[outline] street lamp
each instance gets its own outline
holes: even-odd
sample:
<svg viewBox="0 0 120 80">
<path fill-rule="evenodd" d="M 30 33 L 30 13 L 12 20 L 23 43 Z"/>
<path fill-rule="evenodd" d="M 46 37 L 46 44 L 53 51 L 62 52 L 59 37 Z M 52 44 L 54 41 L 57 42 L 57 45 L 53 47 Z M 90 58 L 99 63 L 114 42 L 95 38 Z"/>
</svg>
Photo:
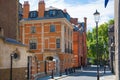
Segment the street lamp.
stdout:
<svg viewBox="0 0 120 80">
<path fill-rule="evenodd" d="M 95 21 L 96 25 L 96 48 L 97 60 L 97 80 L 99 80 L 99 69 L 98 64 L 99 66 L 99 60 L 98 47 L 98 24 L 100 16 L 100 13 L 96 10 L 97 11 L 93 14 L 94 16 Z"/>
<path fill-rule="evenodd" d="M 12 53 L 14 54 L 10 54 L 10 80 L 14 80 L 12 78 L 12 71 L 13 63 L 13 59 L 16 59 L 20 56 L 16 53 Z"/>
</svg>

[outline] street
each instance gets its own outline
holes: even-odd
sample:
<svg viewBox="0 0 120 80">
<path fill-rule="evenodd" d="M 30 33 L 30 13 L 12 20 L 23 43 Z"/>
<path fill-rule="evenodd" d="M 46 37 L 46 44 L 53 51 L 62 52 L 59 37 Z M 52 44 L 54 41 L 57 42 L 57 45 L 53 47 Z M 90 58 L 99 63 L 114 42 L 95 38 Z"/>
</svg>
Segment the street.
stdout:
<svg viewBox="0 0 120 80">
<path fill-rule="evenodd" d="M 81 71 L 80 69 L 75 71 L 77 72 L 73 74 L 64 78 L 58 80 L 96 80 L 97 79 L 96 74 L 97 74 L 96 67 L 92 66 L 94 67 L 88 67 L 83 69 L 85 70 Z"/>
<path fill-rule="evenodd" d="M 57 75 L 54 75 L 54 79 L 50 79 L 52 78 L 49 76 L 37 79 L 38 80 L 97 80 L 97 66 L 93 65 L 92 66 L 84 67 L 84 69 L 83 70 L 79 69 L 76 69 L 76 72 L 68 75 L 64 75 L 64 73 L 61 77 Z M 104 74 L 104 73 L 103 69 L 104 71 L 103 67 L 99 69 L 100 80 L 105 80 L 101 78 L 103 78 L 103 76 L 108 75 L 106 76 L 110 75 L 108 76 L 112 75 L 107 72 L 111 72 L 110 71 L 107 66 L 106 70 L 106 74 Z M 108 80 L 109 80 L 109 79 L 108 78 Z"/>
</svg>

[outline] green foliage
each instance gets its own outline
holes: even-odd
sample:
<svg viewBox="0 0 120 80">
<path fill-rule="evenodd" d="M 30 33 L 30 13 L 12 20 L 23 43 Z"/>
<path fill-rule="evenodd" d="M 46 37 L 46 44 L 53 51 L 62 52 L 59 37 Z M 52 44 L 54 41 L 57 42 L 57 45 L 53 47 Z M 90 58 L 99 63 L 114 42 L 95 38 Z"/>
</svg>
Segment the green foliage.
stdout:
<svg viewBox="0 0 120 80">
<path fill-rule="evenodd" d="M 99 54 L 99 58 L 101 62 L 104 62 L 105 59 L 108 59 L 108 26 L 114 24 L 114 20 L 110 20 L 109 22 L 108 20 L 108 23 L 101 24 L 98 28 L 98 49 L 97 53 L 96 52 L 96 28 L 92 28 L 94 29 L 92 31 L 88 31 L 87 34 L 87 42 L 88 52 L 87 57 L 91 59 L 91 61 L 90 62 L 94 64 L 98 63 L 97 62 L 97 54 L 98 53 Z"/>
</svg>

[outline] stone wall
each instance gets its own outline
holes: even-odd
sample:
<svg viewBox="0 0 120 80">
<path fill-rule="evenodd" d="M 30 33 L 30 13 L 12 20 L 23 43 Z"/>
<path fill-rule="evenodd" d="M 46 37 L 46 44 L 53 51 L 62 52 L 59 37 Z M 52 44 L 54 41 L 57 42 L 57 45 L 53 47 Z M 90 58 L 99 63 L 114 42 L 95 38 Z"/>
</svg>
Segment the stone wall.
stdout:
<svg viewBox="0 0 120 80">
<path fill-rule="evenodd" d="M 27 75 L 26 77 L 27 73 L 26 70 L 28 69 L 26 68 L 22 67 L 24 68 L 20 67 L 22 68 L 13 68 L 12 73 L 13 73 L 12 76 L 12 80 L 27 80 Z M 1 75 L 0 80 L 10 80 L 10 69 L 0 69 L 0 77 Z"/>
<path fill-rule="evenodd" d="M 0 37 L 0 80 L 10 80 L 10 73 L 11 63 L 12 65 L 12 73 L 13 73 L 12 75 L 13 79 L 11 80 L 26 80 L 27 78 L 27 58 L 29 55 L 30 54 L 26 51 L 28 50 L 27 47 L 21 44 L 17 44 L 8 42 L 7 43 L 6 38 Z M 11 60 L 11 54 L 14 54 L 15 52 L 20 55 L 19 56 L 17 59 L 12 58 Z M 12 64 L 11 62 L 12 59 Z"/>
</svg>

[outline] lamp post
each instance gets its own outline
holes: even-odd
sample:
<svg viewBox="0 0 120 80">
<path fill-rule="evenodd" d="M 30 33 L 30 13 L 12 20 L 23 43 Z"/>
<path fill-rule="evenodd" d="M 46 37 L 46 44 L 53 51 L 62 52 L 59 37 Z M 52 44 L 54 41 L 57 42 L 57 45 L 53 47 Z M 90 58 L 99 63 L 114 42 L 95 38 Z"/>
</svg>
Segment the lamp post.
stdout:
<svg viewBox="0 0 120 80">
<path fill-rule="evenodd" d="M 95 21 L 96 25 L 96 48 L 97 60 L 97 80 L 99 80 L 99 65 L 98 67 L 99 63 L 99 59 L 98 46 L 98 24 L 100 16 L 100 13 L 96 10 L 97 11 L 93 14 L 94 16 Z"/>
<path fill-rule="evenodd" d="M 12 61 L 13 63 L 12 59 L 13 61 L 13 56 L 15 55 L 11 54 L 10 56 L 11 62 L 9 63 L 11 63 L 10 67 L 11 65 L 10 70 L 10 80 L 12 80 Z"/>
<path fill-rule="evenodd" d="M 13 63 L 13 59 L 16 59 L 20 56 L 16 53 L 12 53 L 14 54 L 10 54 L 10 80 L 12 80 L 12 71 Z"/>
<path fill-rule="evenodd" d="M 104 62 L 105 60 L 104 65 L 104 73 L 105 75 L 106 65 L 106 52 L 105 50 L 104 57 Z M 104 43 L 104 49 L 106 49 L 106 45 Z"/>
</svg>

